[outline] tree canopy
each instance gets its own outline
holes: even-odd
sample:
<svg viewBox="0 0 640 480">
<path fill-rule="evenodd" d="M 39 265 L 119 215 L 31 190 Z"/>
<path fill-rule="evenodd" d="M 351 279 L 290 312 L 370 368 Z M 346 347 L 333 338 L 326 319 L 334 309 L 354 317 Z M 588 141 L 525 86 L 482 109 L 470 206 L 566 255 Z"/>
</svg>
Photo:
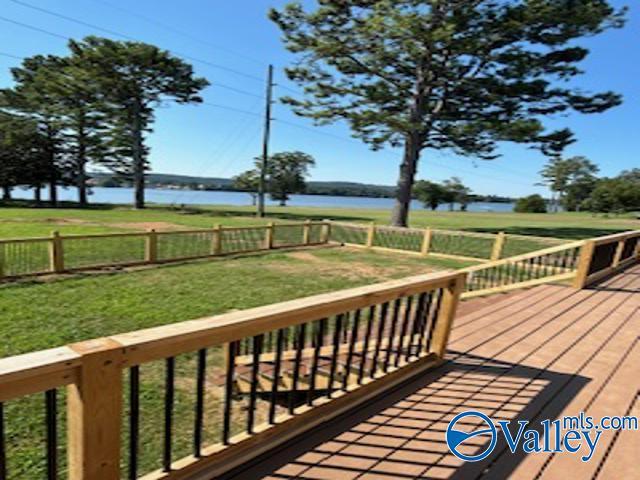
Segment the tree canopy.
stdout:
<svg viewBox="0 0 640 480">
<path fill-rule="evenodd" d="M 546 151 L 556 151 L 569 141 L 570 132 L 565 129 L 553 132 L 544 131 L 543 117 L 572 110 L 583 113 L 599 113 L 621 102 L 620 97 L 613 92 L 587 93 L 571 85 L 568 80 L 581 73 L 579 64 L 589 53 L 577 40 L 623 24 L 624 11 L 614 9 L 606 0 L 516 0 L 505 2 L 494 0 L 463 2 L 448 0 L 323 0 L 314 11 L 307 11 L 300 2 L 290 3 L 281 10 L 271 9 L 269 16 L 282 30 L 286 47 L 298 57 L 287 71 L 288 77 L 304 87 L 306 97 L 285 99 L 297 114 L 312 118 L 322 124 L 346 119 L 354 135 L 376 149 L 386 145 L 403 146 L 404 152 L 399 174 L 396 203 L 391 222 L 405 227 L 420 153 L 424 149 L 450 149 L 456 153 L 486 159 L 495 158 L 498 141 L 510 141 L 534 144 Z"/>
</svg>

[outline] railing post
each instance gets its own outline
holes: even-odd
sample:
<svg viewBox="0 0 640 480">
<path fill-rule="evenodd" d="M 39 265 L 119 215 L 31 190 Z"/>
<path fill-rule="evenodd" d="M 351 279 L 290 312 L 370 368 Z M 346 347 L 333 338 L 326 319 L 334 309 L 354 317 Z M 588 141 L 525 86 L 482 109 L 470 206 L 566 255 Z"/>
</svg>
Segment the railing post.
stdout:
<svg viewBox="0 0 640 480">
<path fill-rule="evenodd" d="M 156 233 L 155 229 L 150 229 L 147 233 L 145 240 L 145 261 L 148 263 L 157 263 L 158 237 Z"/>
<path fill-rule="evenodd" d="M 616 249 L 612 263 L 611 267 L 615 269 L 619 266 L 620 260 L 623 252 L 626 239 L 624 238 L 620 240 L 619 239 Z"/>
<path fill-rule="evenodd" d="M 576 271 L 576 275 L 573 286 L 578 289 L 583 289 L 587 284 L 587 280 L 591 263 L 595 249 L 595 242 L 592 240 L 586 240 L 581 248 Z"/>
<path fill-rule="evenodd" d="M 431 347 L 431 351 L 442 359 L 445 355 L 449 337 L 453 322 L 461 295 L 465 287 L 467 273 L 462 271 L 449 285 L 443 289 L 440 310 L 437 317 L 432 336 Z"/>
<path fill-rule="evenodd" d="M 303 244 L 307 246 L 310 242 L 310 228 L 311 230 L 310 220 L 306 220 L 303 227 Z"/>
<path fill-rule="evenodd" d="M 497 235 L 495 239 L 492 251 L 490 260 L 494 261 L 495 260 L 499 260 L 501 257 L 506 237 L 504 232 L 500 231 Z"/>
<path fill-rule="evenodd" d="M 4 253 L 5 249 L 4 244 L 0 242 L 0 279 L 2 279 L 5 275 L 5 255 Z"/>
<path fill-rule="evenodd" d="M 63 242 L 61 237 L 58 231 L 53 231 L 49 250 L 50 270 L 54 273 L 60 273 L 64 272 L 64 261 Z"/>
<path fill-rule="evenodd" d="M 373 247 L 376 227 L 375 226 L 375 222 L 371 222 L 367 232 L 366 247 L 370 248 Z"/>
<path fill-rule="evenodd" d="M 432 236 L 432 231 L 430 227 L 427 227 L 424 231 L 424 233 L 421 248 L 421 254 L 425 256 L 428 254 L 430 247 Z"/>
<path fill-rule="evenodd" d="M 212 241 L 211 250 L 212 255 L 220 255 L 222 251 L 222 225 L 218 224 L 214 226 L 212 237 Z"/>
<path fill-rule="evenodd" d="M 120 462 L 123 384 L 122 377 L 122 369 L 124 350 L 119 343 L 107 338 L 78 343 L 68 346 L 82 356 L 78 382 L 68 386 L 67 412 L 68 424 L 68 460 L 69 480 L 81 480 L 116 479 L 120 478 Z"/>
<path fill-rule="evenodd" d="M 269 222 L 269 223 L 266 228 L 265 233 L 265 249 L 272 249 L 273 247 L 274 229 L 275 227 L 274 222 Z"/>
</svg>

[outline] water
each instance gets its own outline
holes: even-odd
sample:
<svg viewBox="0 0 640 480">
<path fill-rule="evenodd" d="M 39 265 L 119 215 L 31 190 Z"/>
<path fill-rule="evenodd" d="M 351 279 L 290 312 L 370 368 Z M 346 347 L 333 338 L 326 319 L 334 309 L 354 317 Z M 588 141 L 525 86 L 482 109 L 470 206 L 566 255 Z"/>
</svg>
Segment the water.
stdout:
<svg viewBox="0 0 640 480">
<path fill-rule="evenodd" d="M 251 205 L 251 198 L 249 194 L 243 192 L 154 189 L 146 189 L 146 202 L 165 204 L 246 206 Z M 392 208 L 395 200 L 388 198 L 355 197 L 312 195 L 292 195 L 288 205 L 302 207 L 347 208 L 364 209 L 381 209 L 388 210 Z M 89 201 L 95 203 L 126 204 L 132 203 L 133 197 L 133 188 L 93 188 Z M 474 202 L 468 205 L 468 211 L 475 212 L 513 212 L 513 203 Z M 59 188 L 59 200 L 77 201 L 77 191 L 71 188 L 65 189 Z M 28 190 L 16 189 L 13 193 L 13 198 L 33 198 L 32 192 Z M 424 209 L 421 203 L 414 200 L 411 205 L 412 209 Z M 441 205 L 437 210 L 444 211 L 449 209 L 449 205 Z M 277 205 L 278 203 L 267 200 L 267 205 Z M 43 190 L 43 199 L 47 199 L 47 191 Z M 456 211 L 459 206 L 455 205 Z"/>
</svg>

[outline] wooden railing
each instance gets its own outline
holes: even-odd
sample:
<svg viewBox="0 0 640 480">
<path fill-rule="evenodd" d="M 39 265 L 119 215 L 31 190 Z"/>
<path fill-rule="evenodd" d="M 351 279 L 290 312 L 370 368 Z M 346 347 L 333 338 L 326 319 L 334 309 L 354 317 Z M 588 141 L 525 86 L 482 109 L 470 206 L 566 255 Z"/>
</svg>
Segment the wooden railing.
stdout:
<svg viewBox="0 0 640 480">
<path fill-rule="evenodd" d="M 466 272 L 423 275 L 246 310 L 83 342 L 64 347 L 0 360 L 0 477 L 4 479 L 41 477 L 56 478 L 63 470 L 60 452 L 67 450 L 67 475 L 70 480 L 133 479 L 183 479 L 203 475 L 211 479 L 367 400 L 442 361 Z M 9 412 L 5 407 L 19 398 L 43 394 L 46 425 L 43 472 L 26 471 L 25 476 L 15 474 L 4 428 Z M 68 445 L 58 445 L 59 430 L 66 430 Z M 60 422 L 61 403 L 66 401 L 66 424 Z M 155 428 L 142 428 L 141 421 L 156 421 Z M 28 403 L 32 416 L 37 404 Z M 66 397 L 58 390 L 66 386 Z"/>
<path fill-rule="evenodd" d="M 54 232 L 51 237 L 0 240 L 0 278 L 9 278 L 53 274 L 99 268 L 144 265 L 188 260 L 230 254 L 246 253 L 275 248 L 322 244 L 328 242 L 328 222 L 307 222 L 303 223 L 240 227 L 227 227 L 219 226 L 209 229 L 113 233 L 85 235 L 64 235 Z"/>
<path fill-rule="evenodd" d="M 385 226 L 378 226 L 372 223 L 368 225 L 331 221 L 330 241 L 345 245 L 398 252 L 479 262 L 485 262 L 534 251 L 543 248 L 567 243 L 567 241 L 555 238 L 505 234 L 501 232 L 496 234 L 490 233 L 436 229 L 401 228 Z"/>
<path fill-rule="evenodd" d="M 574 284 L 575 288 L 582 288 L 640 259 L 640 230 L 636 230 L 587 240 L 582 252 Z"/>
<path fill-rule="evenodd" d="M 529 287 L 541 284 L 568 280 L 575 277 L 580 254 L 586 242 L 574 242 L 569 244 L 552 247 L 527 254 L 520 255 L 463 269 L 468 273 L 462 298 L 468 298 L 516 289 Z"/>
</svg>

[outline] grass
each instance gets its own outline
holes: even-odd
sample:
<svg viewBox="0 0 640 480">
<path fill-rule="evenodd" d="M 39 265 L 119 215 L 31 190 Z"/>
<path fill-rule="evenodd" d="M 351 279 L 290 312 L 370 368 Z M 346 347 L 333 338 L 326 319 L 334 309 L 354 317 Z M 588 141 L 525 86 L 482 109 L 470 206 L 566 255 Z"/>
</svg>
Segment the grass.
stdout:
<svg viewBox="0 0 640 480">
<path fill-rule="evenodd" d="M 3 285 L 0 289 L 0 331 L 11 341 L 0 344 L 0 357 L 48 348 L 82 340 L 287 300 L 304 296 L 447 268 L 459 268 L 469 263 L 342 248 L 325 248 L 277 252 L 112 273 L 69 276 L 47 281 L 35 280 Z M 40 478 L 43 471 L 43 394 L 38 394 L 7 403 L 5 411 L 10 478 Z M 156 469 L 160 462 L 164 381 L 164 362 L 155 362 L 141 367 L 141 472 Z M 174 441 L 175 459 L 189 454 L 193 420 L 195 361 L 193 353 L 176 358 L 176 391 Z M 209 350 L 206 409 L 208 419 L 205 431 L 206 442 L 217 442 L 220 433 L 222 356 L 219 347 Z M 233 415 L 234 428 L 239 431 L 244 417 L 243 402 L 239 401 Z M 65 431 L 64 390 L 60 392 L 60 431 Z M 64 441 L 61 434 L 61 454 L 64 458 Z"/>
<path fill-rule="evenodd" d="M 93 233 L 108 230 L 142 230 L 153 227 L 162 228 L 207 228 L 219 223 L 230 226 L 263 224 L 268 221 L 293 221 L 330 219 L 354 222 L 375 222 L 382 225 L 388 224 L 389 212 L 385 210 L 299 207 L 270 207 L 266 219 L 255 219 L 252 207 L 211 206 L 193 207 L 182 210 L 156 205 L 140 212 L 127 207 L 110 205 L 97 205 L 87 209 L 69 208 L 54 209 L 25 207 L 23 202 L 14 206 L 0 208 L 0 238 L 46 235 L 57 229 L 63 233 Z M 410 221 L 411 226 L 489 232 L 503 231 L 514 234 L 549 236 L 570 239 L 581 239 L 640 227 L 640 220 L 635 219 L 632 214 L 610 217 L 596 216 L 586 213 L 531 214 L 479 212 L 433 212 L 415 209 L 411 214 Z"/>
</svg>

